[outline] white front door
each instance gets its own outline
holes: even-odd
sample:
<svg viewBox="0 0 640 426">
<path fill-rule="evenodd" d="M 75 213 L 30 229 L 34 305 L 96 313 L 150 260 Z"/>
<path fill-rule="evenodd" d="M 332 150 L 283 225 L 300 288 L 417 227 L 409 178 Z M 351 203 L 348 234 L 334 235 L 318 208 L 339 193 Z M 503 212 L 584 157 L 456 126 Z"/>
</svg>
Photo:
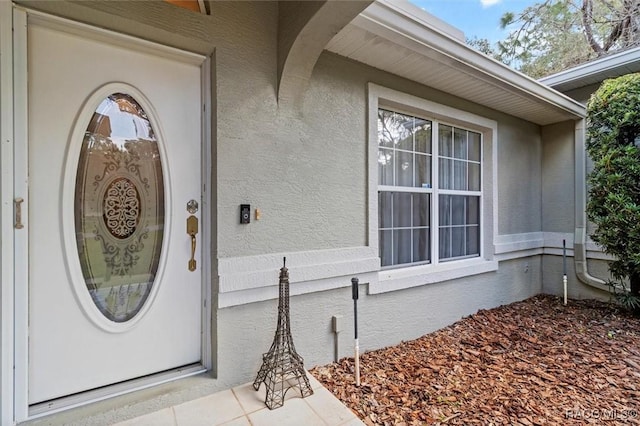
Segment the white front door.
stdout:
<svg viewBox="0 0 640 426">
<path fill-rule="evenodd" d="M 29 313 L 28 404 L 39 403 L 201 362 L 202 298 L 202 265 L 200 255 L 202 236 L 201 205 L 202 57 L 81 27 L 40 19 L 29 23 L 27 35 L 28 57 L 28 153 Z M 193 239 L 187 232 L 187 220 L 192 228 Z"/>
</svg>

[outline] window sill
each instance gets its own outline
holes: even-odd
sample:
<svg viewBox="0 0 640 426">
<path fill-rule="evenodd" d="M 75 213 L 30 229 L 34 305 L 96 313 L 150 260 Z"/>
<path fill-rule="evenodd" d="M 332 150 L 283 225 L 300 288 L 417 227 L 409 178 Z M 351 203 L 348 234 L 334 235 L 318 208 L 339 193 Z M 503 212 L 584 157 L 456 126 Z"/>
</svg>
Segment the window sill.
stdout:
<svg viewBox="0 0 640 426">
<path fill-rule="evenodd" d="M 498 262 L 477 258 L 465 260 L 448 262 L 436 265 L 423 265 L 398 269 L 380 271 L 378 274 L 378 282 L 369 286 L 368 294 L 377 294 L 437 283 L 450 280 L 494 271 L 498 270 Z"/>
</svg>

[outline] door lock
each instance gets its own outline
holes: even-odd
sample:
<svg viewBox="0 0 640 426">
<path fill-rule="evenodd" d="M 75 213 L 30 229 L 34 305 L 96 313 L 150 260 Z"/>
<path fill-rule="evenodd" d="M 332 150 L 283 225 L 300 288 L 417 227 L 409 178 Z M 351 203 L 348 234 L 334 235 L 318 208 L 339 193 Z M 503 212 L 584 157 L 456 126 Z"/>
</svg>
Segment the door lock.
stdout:
<svg viewBox="0 0 640 426">
<path fill-rule="evenodd" d="M 198 217 L 192 215 L 187 218 L 187 233 L 191 238 L 191 257 L 188 263 L 188 267 L 189 271 L 196 271 L 196 262 L 195 258 L 196 246 L 196 236 L 198 232 Z"/>
<path fill-rule="evenodd" d="M 197 201 L 193 199 L 191 199 L 187 204 L 186 208 L 188 212 L 189 213 L 193 215 L 194 214 L 198 212 L 199 206 Z"/>
</svg>

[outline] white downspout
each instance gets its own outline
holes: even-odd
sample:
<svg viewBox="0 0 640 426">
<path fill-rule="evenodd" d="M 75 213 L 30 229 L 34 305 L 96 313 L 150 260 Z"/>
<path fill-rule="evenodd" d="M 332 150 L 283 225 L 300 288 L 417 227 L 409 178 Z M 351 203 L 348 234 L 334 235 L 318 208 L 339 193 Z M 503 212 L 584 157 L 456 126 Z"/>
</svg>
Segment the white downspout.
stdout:
<svg viewBox="0 0 640 426">
<path fill-rule="evenodd" d="M 574 260 L 576 275 L 581 282 L 592 287 L 602 291 L 610 292 L 610 288 L 603 280 L 590 275 L 588 268 L 586 250 L 586 241 L 587 235 L 586 226 L 587 222 L 586 215 L 586 158 L 585 135 L 585 119 L 576 121 L 575 132 L 575 161 L 574 165 L 575 169 L 575 222 L 574 245 Z"/>
</svg>

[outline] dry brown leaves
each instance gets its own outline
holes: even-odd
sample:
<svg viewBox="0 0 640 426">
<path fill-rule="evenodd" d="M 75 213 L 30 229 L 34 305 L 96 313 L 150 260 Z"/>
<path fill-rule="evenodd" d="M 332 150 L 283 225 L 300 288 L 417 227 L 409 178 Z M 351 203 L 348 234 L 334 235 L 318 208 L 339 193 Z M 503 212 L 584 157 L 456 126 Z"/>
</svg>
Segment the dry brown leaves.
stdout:
<svg viewBox="0 0 640 426">
<path fill-rule="evenodd" d="M 310 372 L 368 425 L 474 424 L 489 425 L 612 424 L 640 424 L 640 320 L 627 316 L 607 304 L 593 301 L 571 301 L 564 307 L 560 299 L 550 296 L 539 296 L 528 300 L 489 310 L 483 310 L 444 329 L 396 346 L 366 353 L 361 356 L 361 388 L 354 385 L 353 358 L 346 358 L 337 363 L 313 368 Z"/>
</svg>

